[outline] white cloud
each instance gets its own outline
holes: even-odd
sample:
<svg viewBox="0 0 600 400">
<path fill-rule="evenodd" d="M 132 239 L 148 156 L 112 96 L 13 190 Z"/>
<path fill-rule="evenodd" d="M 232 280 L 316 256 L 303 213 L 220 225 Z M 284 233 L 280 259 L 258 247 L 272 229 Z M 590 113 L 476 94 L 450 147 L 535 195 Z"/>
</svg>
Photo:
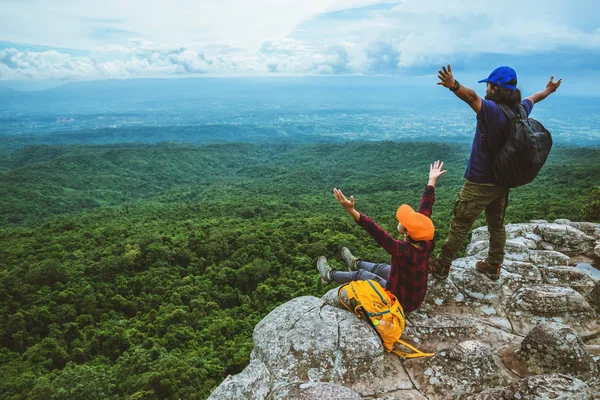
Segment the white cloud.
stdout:
<svg viewBox="0 0 600 400">
<path fill-rule="evenodd" d="M 389 74 L 421 68 L 484 54 L 511 55 L 517 57 L 551 53 L 566 49 L 579 54 L 600 54 L 600 29 L 596 20 L 590 16 L 600 14 L 600 6 L 588 0 L 523 1 L 519 0 L 492 1 L 410 0 L 382 6 L 371 0 L 257 0 L 250 2 L 237 0 L 181 1 L 168 5 L 157 0 L 132 0 L 125 3 L 117 0 L 106 0 L 102 2 L 58 0 L 44 9 L 40 0 L 3 2 L 4 16 L 0 16 L 0 37 L 7 40 L 89 50 L 87 55 L 71 54 L 61 50 L 25 51 L 22 47 L 0 50 L 0 80 L 67 80 L 170 76 L 176 75 L 319 74 Z"/>
<path fill-rule="evenodd" d="M 301 21 L 323 12 L 346 7 L 377 3 L 377 0 L 204 0 L 179 0 L 171 3 L 161 0 L 105 0 L 101 1 L 83 0 L 25 0 L 3 2 L 0 20 L 0 37 L 9 42 L 32 43 L 56 47 L 92 49 L 104 44 L 126 44 L 130 38 L 142 38 L 155 43 L 178 44 L 223 41 L 247 48 L 257 48 L 266 38 L 283 38 Z M 118 38 L 113 35 L 102 36 L 102 32 L 114 34 L 115 30 L 124 31 Z"/>
<path fill-rule="evenodd" d="M 590 20 L 590 15 L 600 15 L 600 4 L 586 0 L 557 0 L 551 1 L 533 0 L 525 2 L 521 0 L 505 0 L 500 3 L 495 0 L 463 1 L 450 0 L 406 0 L 390 9 L 366 9 L 362 16 L 353 15 L 347 22 L 338 16 L 322 15 L 301 24 L 291 37 L 300 37 L 310 42 L 320 40 L 335 42 L 351 37 L 370 52 L 378 52 L 383 43 L 391 50 L 399 51 L 398 68 L 408 68 L 447 61 L 454 55 L 489 53 L 512 55 L 539 54 L 565 49 L 586 50 L 600 50 L 599 20 L 595 19 L 595 26 Z"/>
</svg>

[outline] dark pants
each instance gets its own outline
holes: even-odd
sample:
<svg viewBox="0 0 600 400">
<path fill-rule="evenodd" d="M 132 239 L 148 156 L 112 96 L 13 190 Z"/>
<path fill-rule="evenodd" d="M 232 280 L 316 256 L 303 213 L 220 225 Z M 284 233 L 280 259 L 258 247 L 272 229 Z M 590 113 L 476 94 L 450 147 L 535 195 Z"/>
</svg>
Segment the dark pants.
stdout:
<svg viewBox="0 0 600 400">
<path fill-rule="evenodd" d="M 341 283 L 347 283 L 352 281 L 365 280 L 375 280 L 384 288 L 386 288 L 387 282 L 391 267 L 387 264 L 376 264 L 359 260 L 357 263 L 358 270 L 349 272 L 333 270 L 331 274 L 332 280 Z"/>
<path fill-rule="evenodd" d="M 451 265 L 467 236 L 469 230 L 482 211 L 485 211 L 487 224 L 490 237 L 488 257 L 488 262 L 492 264 L 501 264 L 504 259 L 504 251 L 506 239 L 506 232 L 504 224 L 505 213 L 508 202 L 509 189 L 498 185 L 482 184 L 466 181 L 461 190 L 454 207 L 454 214 L 447 237 L 437 258 L 442 267 L 447 267 Z"/>
</svg>

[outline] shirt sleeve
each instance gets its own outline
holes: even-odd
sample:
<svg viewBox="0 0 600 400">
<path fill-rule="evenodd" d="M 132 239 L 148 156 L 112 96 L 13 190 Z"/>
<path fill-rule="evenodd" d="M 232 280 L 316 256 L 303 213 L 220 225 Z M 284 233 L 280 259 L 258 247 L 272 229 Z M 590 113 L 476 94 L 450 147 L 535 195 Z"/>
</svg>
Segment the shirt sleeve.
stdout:
<svg viewBox="0 0 600 400">
<path fill-rule="evenodd" d="M 432 211 L 432 207 L 435 201 L 434 186 L 428 185 L 425 189 L 420 203 L 418 212 L 428 217 L 431 217 Z"/>
<path fill-rule="evenodd" d="M 482 121 L 487 125 L 489 121 L 498 121 L 502 112 L 501 109 L 494 101 L 482 99 L 482 107 L 477 115 L 477 119 Z"/>
<path fill-rule="evenodd" d="M 530 99 L 526 99 L 521 102 L 527 114 L 528 117 L 530 113 L 531 113 L 534 105 L 533 104 Z"/>
<path fill-rule="evenodd" d="M 395 239 L 368 217 L 361 213 L 360 218 L 357 223 L 371 235 L 373 239 L 391 255 L 394 256 L 399 256 L 408 253 L 408 243 L 406 242 Z"/>
</svg>

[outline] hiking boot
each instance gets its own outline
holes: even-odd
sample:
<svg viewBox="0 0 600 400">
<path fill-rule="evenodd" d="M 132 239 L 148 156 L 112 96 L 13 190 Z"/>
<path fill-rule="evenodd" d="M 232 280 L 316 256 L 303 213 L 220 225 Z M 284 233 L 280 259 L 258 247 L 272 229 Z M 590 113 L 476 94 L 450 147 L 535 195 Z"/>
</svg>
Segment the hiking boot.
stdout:
<svg viewBox="0 0 600 400">
<path fill-rule="evenodd" d="M 498 280 L 500 277 L 500 273 L 502 265 L 500 264 L 491 264 L 486 260 L 481 260 L 476 263 L 476 267 L 477 271 L 485 274 L 489 278 L 493 280 Z"/>
<path fill-rule="evenodd" d="M 356 257 L 352 254 L 348 248 L 344 247 L 342 247 L 341 252 L 341 257 L 343 261 L 344 261 L 349 271 L 356 271 L 358 270 L 357 263 L 359 261 L 358 257 Z"/>
<path fill-rule="evenodd" d="M 324 286 L 332 281 L 331 276 L 331 274 L 332 268 L 328 265 L 326 257 L 322 256 L 318 259 L 317 263 L 317 267 L 321 275 L 321 281 Z"/>
<path fill-rule="evenodd" d="M 443 267 L 440 262 L 436 259 L 430 259 L 429 262 L 429 270 L 430 272 L 436 279 L 443 280 L 447 279 L 450 271 L 450 266 L 446 267 Z"/>
</svg>

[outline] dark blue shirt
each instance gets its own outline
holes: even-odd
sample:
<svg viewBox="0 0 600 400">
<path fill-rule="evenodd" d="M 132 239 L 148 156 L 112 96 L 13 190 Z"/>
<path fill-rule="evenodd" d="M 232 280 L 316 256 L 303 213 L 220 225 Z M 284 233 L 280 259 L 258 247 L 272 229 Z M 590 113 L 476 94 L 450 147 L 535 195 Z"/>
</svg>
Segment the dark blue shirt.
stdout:
<svg viewBox="0 0 600 400">
<path fill-rule="evenodd" d="M 477 116 L 477 118 L 482 120 L 486 133 L 486 137 L 489 141 L 492 154 L 496 154 L 506 139 L 508 132 L 508 121 L 498 104 L 493 101 L 482 99 L 482 106 Z M 481 140 L 480 127 L 478 123 L 475 133 L 471 149 L 470 157 L 464 177 L 468 180 L 477 183 L 496 183 L 491 174 L 486 157 L 486 150 Z M 530 100 L 526 99 L 521 102 L 528 116 L 532 112 L 533 104 Z"/>
</svg>

